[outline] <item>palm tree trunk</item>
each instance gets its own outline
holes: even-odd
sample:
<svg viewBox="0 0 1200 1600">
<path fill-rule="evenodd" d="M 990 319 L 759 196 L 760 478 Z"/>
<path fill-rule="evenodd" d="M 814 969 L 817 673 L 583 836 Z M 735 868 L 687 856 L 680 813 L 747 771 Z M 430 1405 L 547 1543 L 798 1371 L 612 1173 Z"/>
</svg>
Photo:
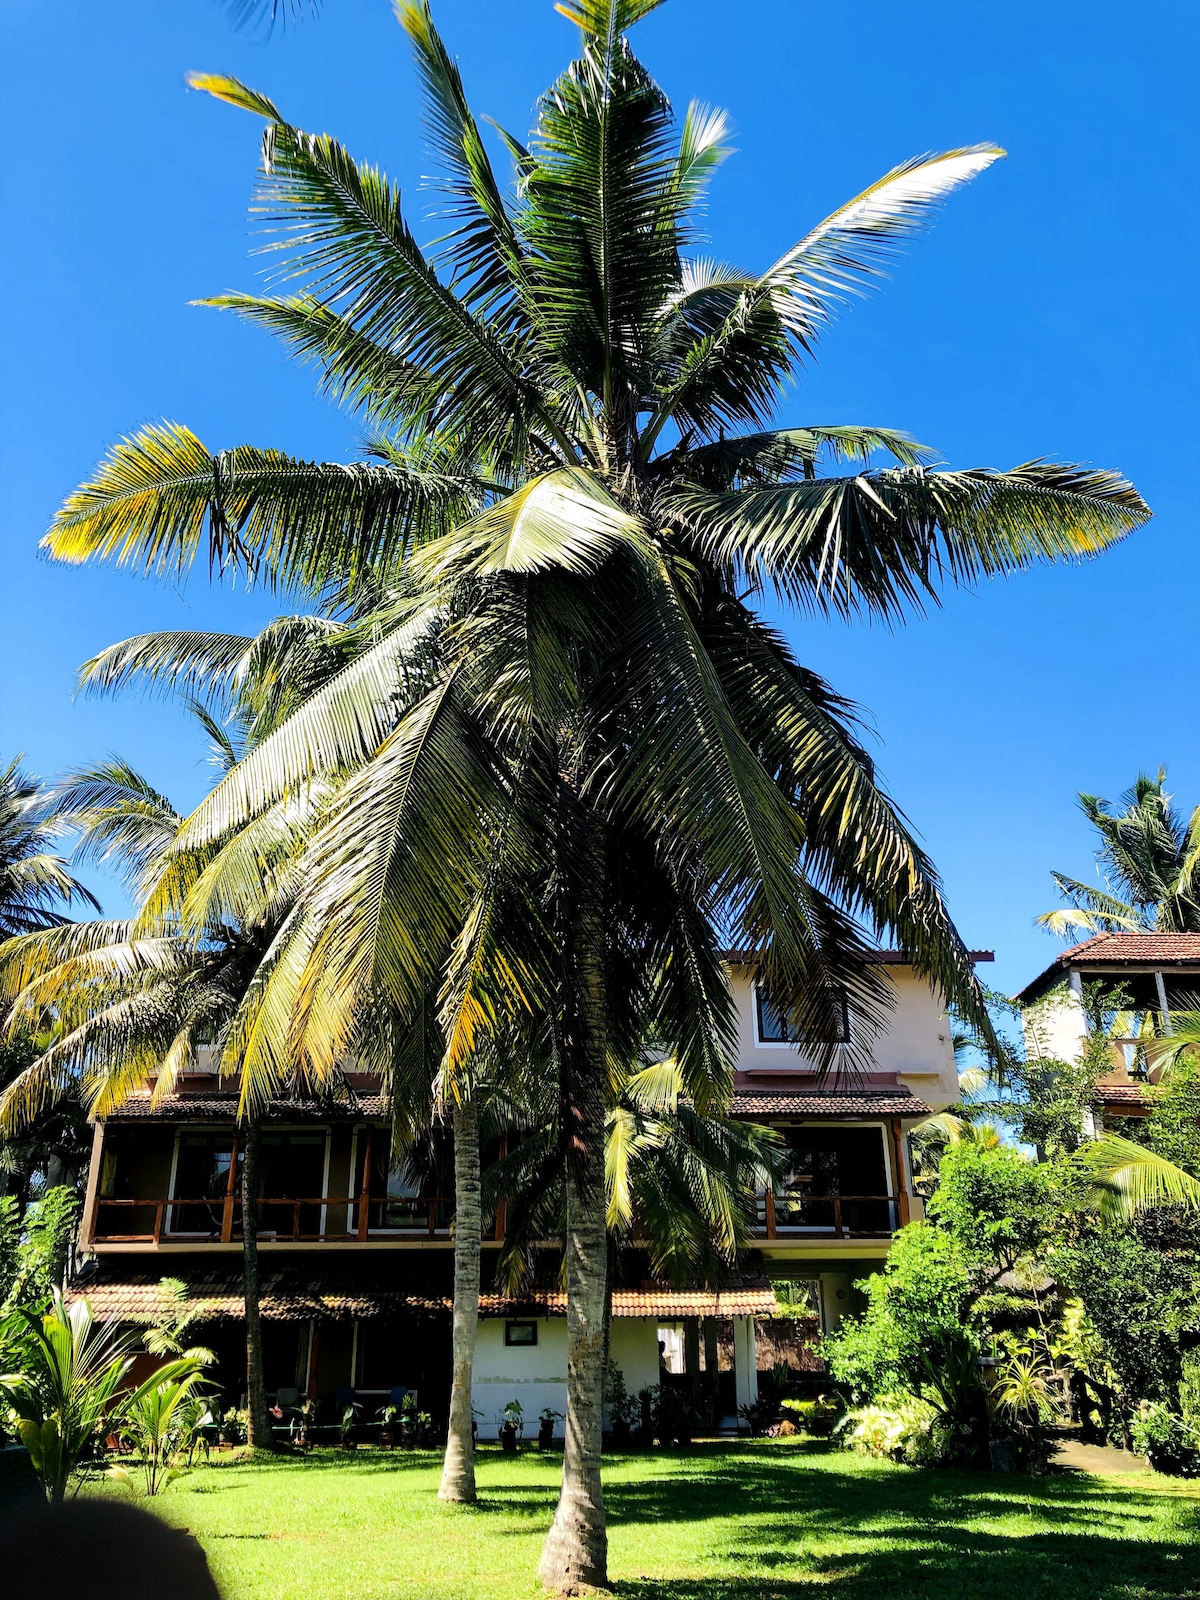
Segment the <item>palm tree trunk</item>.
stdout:
<svg viewBox="0 0 1200 1600">
<path fill-rule="evenodd" d="M 263 1371 L 258 1248 L 258 1224 L 260 1124 L 259 1114 L 252 1112 L 245 1123 L 243 1146 L 242 1189 L 242 1225 L 248 1412 L 247 1439 L 251 1451 L 274 1448 L 266 1402 Z"/>
<path fill-rule="evenodd" d="M 452 1348 L 453 1369 L 448 1432 L 439 1500 L 473 1503 L 476 1498 L 474 1462 L 472 1380 L 479 1306 L 482 1222 L 478 1109 L 474 1100 L 454 1105 L 453 1118 L 455 1173 L 454 1284 Z"/>
<path fill-rule="evenodd" d="M 607 1538 L 601 1476 L 607 1249 L 604 1165 L 606 1054 L 606 1021 L 603 836 L 597 824 L 585 822 L 574 903 L 567 930 L 561 1059 L 568 1144 L 565 1243 L 568 1313 L 567 1403 L 563 1479 L 556 1513 L 543 1550 L 538 1576 L 551 1590 L 572 1595 L 607 1586 Z"/>
</svg>

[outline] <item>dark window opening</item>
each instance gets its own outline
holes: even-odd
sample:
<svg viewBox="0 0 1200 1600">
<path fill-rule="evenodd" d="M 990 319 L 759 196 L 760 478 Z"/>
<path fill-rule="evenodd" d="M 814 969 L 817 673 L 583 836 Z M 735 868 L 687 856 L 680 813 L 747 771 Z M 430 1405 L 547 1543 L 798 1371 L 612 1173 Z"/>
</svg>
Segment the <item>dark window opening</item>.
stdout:
<svg viewBox="0 0 1200 1600">
<path fill-rule="evenodd" d="M 181 1133 L 177 1149 L 172 1197 L 187 1203 L 173 1205 L 170 1209 L 169 1232 L 220 1238 L 226 1196 L 229 1191 L 234 1142 L 232 1132 Z M 233 1182 L 235 1200 L 240 1200 L 241 1152 Z M 240 1232 L 240 1205 L 237 1225 Z"/>
<path fill-rule="evenodd" d="M 848 1000 L 844 991 L 838 991 L 831 997 L 834 1016 L 831 1026 L 825 1032 L 826 1036 L 820 1039 L 810 1037 L 806 1042 L 793 1026 L 783 1011 L 769 1000 L 760 987 L 755 983 L 758 1036 L 760 1043 L 848 1043 L 851 1036 Z"/>
<path fill-rule="evenodd" d="M 353 1195 L 362 1196 L 365 1184 L 369 1189 L 368 1232 L 426 1232 L 448 1230 L 453 1216 L 453 1203 L 447 1196 L 452 1184 L 435 1161 L 430 1172 L 415 1170 L 407 1148 L 393 1148 L 387 1129 L 360 1128 L 356 1137 Z M 368 1148 L 370 1153 L 368 1176 Z"/>
<path fill-rule="evenodd" d="M 536 1321 L 508 1321 L 505 1325 L 505 1346 L 527 1347 L 536 1346 L 538 1342 Z"/>
<path fill-rule="evenodd" d="M 781 1130 L 790 1152 L 789 1167 L 775 1193 L 776 1230 L 885 1235 L 896 1225 L 889 1187 L 882 1128 L 806 1127 Z"/>
<path fill-rule="evenodd" d="M 265 1202 L 260 1209 L 259 1227 L 261 1231 L 279 1236 L 320 1237 L 322 1202 L 324 1198 L 326 1135 L 325 1130 L 262 1132 L 260 1151 L 260 1192 Z M 309 1202 L 305 1204 L 272 1204 L 273 1201 Z"/>
</svg>

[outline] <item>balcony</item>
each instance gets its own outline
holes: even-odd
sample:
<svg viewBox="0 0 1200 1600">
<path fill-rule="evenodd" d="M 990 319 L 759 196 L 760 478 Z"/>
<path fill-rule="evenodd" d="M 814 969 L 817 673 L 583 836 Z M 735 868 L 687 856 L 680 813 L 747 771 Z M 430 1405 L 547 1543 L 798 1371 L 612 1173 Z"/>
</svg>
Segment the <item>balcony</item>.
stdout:
<svg viewBox="0 0 1200 1600">
<path fill-rule="evenodd" d="M 325 1196 L 265 1198 L 259 1202 L 259 1238 L 262 1243 L 333 1244 L 344 1245 L 380 1239 L 447 1239 L 454 1209 L 449 1197 L 380 1198 L 368 1196 Z M 223 1197 L 96 1198 L 92 1239 L 98 1244 L 170 1243 L 193 1244 L 238 1242 L 242 1236 L 242 1205 L 231 1193 Z"/>
<path fill-rule="evenodd" d="M 909 1220 L 909 1198 L 908 1194 L 815 1194 L 796 1187 L 779 1192 L 758 1195 L 756 1236 L 771 1239 L 887 1238 Z"/>
</svg>

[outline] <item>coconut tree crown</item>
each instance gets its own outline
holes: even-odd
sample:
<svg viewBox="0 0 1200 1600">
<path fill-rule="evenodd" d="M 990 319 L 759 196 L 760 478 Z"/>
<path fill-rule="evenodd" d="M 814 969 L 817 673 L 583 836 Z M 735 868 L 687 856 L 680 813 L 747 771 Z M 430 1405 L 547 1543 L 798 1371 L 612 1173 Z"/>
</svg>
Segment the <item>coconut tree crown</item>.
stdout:
<svg viewBox="0 0 1200 1600">
<path fill-rule="evenodd" d="M 906 162 L 820 223 L 763 273 L 749 273 L 688 254 L 705 185 L 727 153 L 725 116 L 693 104 L 676 130 L 668 101 L 631 50 L 625 33 L 660 0 L 584 0 L 560 8 L 580 29 L 582 52 L 545 95 L 528 144 L 498 129 L 515 177 L 502 183 L 425 0 L 405 0 L 398 12 L 413 45 L 446 197 L 442 235 L 428 251 L 418 246 L 395 186 L 328 136 L 299 131 L 263 96 L 232 79 L 195 75 L 193 85 L 266 119 L 259 210 L 286 295 L 225 295 L 212 302 L 266 326 L 320 370 L 326 391 L 361 411 L 375 435 L 371 459 L 351 466 L 309 463 L 251 446 L 212 454 L 185 428 L 157 425 L 123 442 L 62 508 L 45 542 L 63 560 L 101 557 L 179 574 L 197 558 L 260 583 L 387 598 L 368 625 L 375 642 L 234 770 L 182 832 L 181 849 L 211 845 L 323 774 L 353 772 L 315 849 L 297 1007 L 320 1020 L 325 1045 L 298 1031 L 328 1063 L 350 1036 L 338 1005 L 378 984 L 409 1014 L 447 970 L 484 970 L 528 1010 L 546 949 L 483 959 L 497 849 L 525 851 L 537 831 L 522 827 L 560 778 L 653 866 L 667 903 L 690 897 L 736 943 L 759 950 L 765 974 L 815 1037 L 826 1031 L 834 988 L 847 988 L 864 1018 L 879 1001 L 853 920 L 900 940 L 953 999 L 978 1008 L 971 975 L 928 862 L 878 787 L 847 707 L 745 605 L 764 590 L 818 613 L 894 619 L 936 597 L 938 586 L 1101 551 L 1149 515 L 1133 488 L 1115 474 L 1039 460 L 1006 472 L 933 468 L 931 453 L 895 429 L 842 425 L 772 427 L 776 407 L 840 305 L 865 289 L 947 195 L 1003 154 L 985 144 Z M 451 976 L 444 1011 L 452 1055 L 458 1023 L 489 1009 Z"/>
</svg>

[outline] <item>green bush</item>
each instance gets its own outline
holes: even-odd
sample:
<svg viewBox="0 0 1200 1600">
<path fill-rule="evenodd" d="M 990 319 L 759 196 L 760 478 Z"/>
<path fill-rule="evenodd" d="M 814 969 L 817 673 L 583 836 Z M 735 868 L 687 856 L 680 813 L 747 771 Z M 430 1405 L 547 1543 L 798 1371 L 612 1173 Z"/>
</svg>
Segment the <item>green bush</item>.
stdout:
<svg viewBox="0 0 1200 1600">
<path fill-rule="evenodd" d="M 1131 1432 L 1134 1449 L 1140 1454 L 1145 1455 L 1154 1471 L 1171 1476 L 1194 1476 L 1200 1473 L 1200 1437 L 1192 1426 L 1162 1403 L 1144 1401 L 1133 1418 Z"/>
<path fill-rule="evenodd" d="M 951 1459 L 955 1451 L 944 1417 L 930 1404 L 913 1395 L 890 1396 L 882 1403 L 860 1407 L 848 1413 L 839 1427 L 844 1446 L 858 1454 L 914 1465 L 935 1465 Z"/>
<path fill-rule="evenodd" d="M 780 1403 L 784 1414 L 792 1419 L 798 1428 L 814 1436 L 829 1436 L 842 1414 L 842 1407 L 833 1399 L 823 1396 L 815 1399 L 785 1399 Z"/>
</svg>

